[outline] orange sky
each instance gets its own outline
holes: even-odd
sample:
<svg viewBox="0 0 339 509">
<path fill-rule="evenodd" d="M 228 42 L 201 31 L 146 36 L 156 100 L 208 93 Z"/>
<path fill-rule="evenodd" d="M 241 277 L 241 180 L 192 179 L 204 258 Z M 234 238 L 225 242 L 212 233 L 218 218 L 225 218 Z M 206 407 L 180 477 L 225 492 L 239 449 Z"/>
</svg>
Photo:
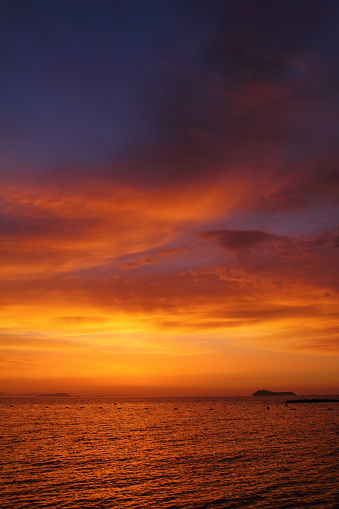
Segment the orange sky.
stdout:
<svg viewBox="0 0 339 509">
<path fill-rule="evenodd" d="M 77 24 L 61 2 L 53 13 L 47 5 L 31 6 L 30 16 L 9 5 L 2 9 L 6 40 L 5 79 L 1 93 L 6 105 L 3 122 L 4 142 L 0 175 L 0 278 L 0 392 L 11 394 L 50 392 L 114 396 L 248 395 L 260 388 L 304 394 L 337 394 L 339 390 L 339 283 L 338 260 L 339 236 L 338 122 L 337 91 L 331 71 L 339 56 L 330 41 L 338 36 L 326 7 L 319 4 L 307 25 L 297 7 L 291 14 L 281 2 L 270 14 L 254 11 L 248 18 L 235 6 L 229 14 L 223 1 L 218 8 L 176 4 L 139 8 L 134 15 L 123 6 L 105 6 L 105 16 L 96 17 L 98 7 L 84 3 Z M 119 25 L 114 25 L 119 10 Z"/>
<path fill-rule="evenodd" d="M 209 230 L 209 235 L 202 233 L 210 223 L 228 215 L 246 196 L 246 186 L 236 181 L 224 189 L 222 181 L 209 189 L 200 185 L 174 190 L 149 191 L 90 183 L 61 193 L 59 187 L 24 184 L 5 189 L 2 203 L 13 226 L 2 245 L 1 350 L 1 378 L 5 389 L 28 392 L 50 389 L 105 394 L 246 394 L 262 386 L 299 392 L 335 392 L 338 376 L 337 321 L 338 295 L 334 290 L 332 274 L 336 264 L 335 252 L 327 247 L 333 239 L 307 236 L 260 235 L 258 231 Z"/>
</svg>

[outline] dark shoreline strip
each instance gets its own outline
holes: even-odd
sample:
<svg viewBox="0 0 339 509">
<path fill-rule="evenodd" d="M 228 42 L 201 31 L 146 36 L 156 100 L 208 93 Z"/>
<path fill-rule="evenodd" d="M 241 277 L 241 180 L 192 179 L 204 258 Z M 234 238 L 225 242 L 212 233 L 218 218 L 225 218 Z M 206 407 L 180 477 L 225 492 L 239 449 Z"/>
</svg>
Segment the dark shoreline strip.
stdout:
<svg viewBox="0 0 339 509">
<path fill-rule="evenodd" d="M 286 403 L 315 403 L 328 402 L 332 403 L 335 402 L 339 402 L 339 399 L 299 399 L 297 400 L 287 400 Z"/>
</svg>

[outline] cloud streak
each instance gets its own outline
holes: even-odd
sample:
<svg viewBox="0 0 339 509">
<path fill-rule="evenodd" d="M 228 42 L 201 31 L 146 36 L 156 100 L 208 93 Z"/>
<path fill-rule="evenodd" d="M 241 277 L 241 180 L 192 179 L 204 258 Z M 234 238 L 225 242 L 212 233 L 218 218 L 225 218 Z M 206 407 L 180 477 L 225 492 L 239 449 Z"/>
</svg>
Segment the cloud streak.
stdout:
<svg viewBox="0 0 339 509">
<path fill-rule="evenodd" d="M 0 206 L 0 316 L 3 332 L 1 348 L 7 375 L 16 383 L 22 365 L 28 377 L 87 380 L 112 380 L 121 386 L 155 384 L 162 375 L 168 384 L 189 379 L 198 386 L 199 376 L 222 392 L 221 381 L 248 374 L 246 393 L 263 377 L 294 370 L 291 375 L 297 387 L 303 372 L 303 388 L 315 392 L 314 372 L 321 386 L 333 391 L 339 382 L 332 358 L 337 355 L 337 312 L 339 293 L 337 262 L 339 242 L 338 114 L 339 7 L 331 1 L 239 2 L 150 2 L 134 5 L 124 2 L 72 5 L 37 2 L 31 5 L 5 3 L 0 7 L 4 41 L 4 73 L 0 94 L 4 98 Z"/>
</svg>

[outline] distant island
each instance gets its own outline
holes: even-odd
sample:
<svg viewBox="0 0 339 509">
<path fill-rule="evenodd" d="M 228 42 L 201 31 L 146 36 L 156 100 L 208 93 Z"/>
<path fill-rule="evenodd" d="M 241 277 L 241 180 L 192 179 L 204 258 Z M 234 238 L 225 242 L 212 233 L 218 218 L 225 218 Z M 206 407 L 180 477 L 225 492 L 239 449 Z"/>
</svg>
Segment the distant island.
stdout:
<svg viewBox="0 0 339 509">
<path fill-rule="evenodd" d="M 39 397 L 72 397 L 67 393 L 54 393 L 50 394 L 41 394 L 37 396 Z"/>
<path fill-rule="evenodd" d="M 286 395 L 295 396 L 296 394 L 292 392 L 277 392 L 269 391 L 262 389 L 264 390 L 259 390 L 254 393 L 253 392 L 253 396 L 284 396 Z"/>
</svg>

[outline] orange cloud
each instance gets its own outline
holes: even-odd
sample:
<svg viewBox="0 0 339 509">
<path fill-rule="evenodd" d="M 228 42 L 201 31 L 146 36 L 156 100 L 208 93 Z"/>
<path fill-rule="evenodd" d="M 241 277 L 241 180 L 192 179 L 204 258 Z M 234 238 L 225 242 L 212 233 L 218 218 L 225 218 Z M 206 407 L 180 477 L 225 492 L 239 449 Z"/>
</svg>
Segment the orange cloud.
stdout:
<svg viewBox="0 0 339 509">
<path fill-rule="evenodd" d="M 177 198 L 173 199 L 173 190 L 139 190 L 135 188 L 127 188 L 115 183 L 108 184 L 97 181 L 91 181 L 86 184 L 73 184 L 69 188 L 60 190 L 58 186 L 4 186 L 2 200 L 3 225 L 0 232 L 2 240 L 1 254 L 3 275 L 14 274 L 18 271 L 29 272 L 68 270 L 89 267 L 106 262 L 115 258 L 154 249 L 160 249 L 186 231 L 188 224 L 218 216 L 221 210 L 225 211 L 231 207 L 235 199 L 229 191 L 229 199 L 224 202 L 224 192 L 212 186 L 208 189 L 197 186 L 175 191 Z M 149 258 L 145 258 L 145 262 L 149 263 Z"/>
<path fill-rule="evenodd" d="M 338 353 L 336 327 L 339 283 L 333 274 L 336 257 L 337 232 L 325 232 L 311 236 L 273 234 L 260 229 L 237 229 L 214 227 L 220 220 L 232 215 L 249 191 L 248 184 L 219 182 L 219 185 L 181 187 L 174 196 L 172 190 L 136 189 L 94 181 L 84 182 L 61 191 L 58 186 L 28 185 L 7 187 L 2 202 L 2 287 L 0 291 L 0 320 L 2 331 L 0 342 L 2 372 L 12 379 L 25 372 L 35 379 L 50 377 L 95 378 L 107 384 L 111 373 L 117 385 L 153 383 L 157 377 L 168 376 L 175 386 L 175 379 L 221 376 L 231 373 L 251 373 L 255 377 L 254 361 L 264 369 L 264 358 L 273 355 L 276 371 L 279 367 L 279 355 L 285 353 L 299 359 L 314 356 L 330 357 Z"/>
</svg>

